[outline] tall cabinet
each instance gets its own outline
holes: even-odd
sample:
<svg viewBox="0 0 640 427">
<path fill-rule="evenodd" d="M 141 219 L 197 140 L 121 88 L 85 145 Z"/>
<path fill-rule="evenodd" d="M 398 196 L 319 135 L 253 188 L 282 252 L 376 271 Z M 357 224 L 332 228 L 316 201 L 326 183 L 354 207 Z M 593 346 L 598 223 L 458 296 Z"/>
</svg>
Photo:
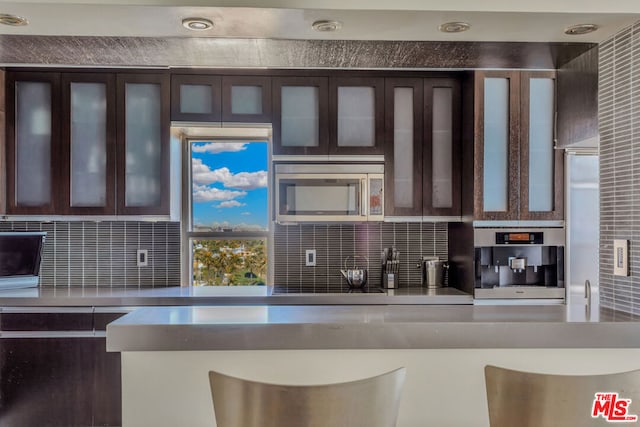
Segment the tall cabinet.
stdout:
<svg viewBox="0 0 640 427">
<path fill-rule="evenodd" d="M 119 214 L 132 215 L 169 213 L 169 153 L 168 146 L 170 125 L 169 120 L 169 76 L 165 74 L 150 75 L 140 74 L 118 74 L 117 79 L 117 179 L 119 190 L 117 196 L 117 210 Z"/>
<path fill-rule="evenodd" d="M 8 73 L 6 77 L 7 123 L 6 161 L 7 175 L 7 213 L 52 214 L 56 212 L 56 201 L 54 196 L 55 184 L 58 175 L 56 168 L 58 162 L 57 155 L 60 151 L 60 114 L 57 107 L 60 102 L 60 73 L 46 73 L 29 72 L 17 74 Z"/>
<path fill-rule="evenodd" d="M 451 78 L 386 78 L 385 83 L 386 115 L 385 119 L 386 131 L 385 167 L 386 183 L 386 199 L 385 214 L 391 216 L 461 216 L 461 92 L 459 79 Z"/>
<path fill-rule="evenodd" d="M 555 121 L 556 115 L 555 98 L 555 71 L 482 71 L 475 74 L 475 168 L 474 217 L 478 220 L 561 220 L 563 216 L 563 151 L 555 149 Z"/>
<path fill-rule="evenodd" d="M 115 210 L 115 114 L 116 110 L 115 95 L 115 76 L 108 74 L 70 74 L 61 75 L 62 109 L 62 132 L 59 168 L 60 176 L 60 205 L 57 210 L 69 214 L 112 214 Z"/>
</svg>

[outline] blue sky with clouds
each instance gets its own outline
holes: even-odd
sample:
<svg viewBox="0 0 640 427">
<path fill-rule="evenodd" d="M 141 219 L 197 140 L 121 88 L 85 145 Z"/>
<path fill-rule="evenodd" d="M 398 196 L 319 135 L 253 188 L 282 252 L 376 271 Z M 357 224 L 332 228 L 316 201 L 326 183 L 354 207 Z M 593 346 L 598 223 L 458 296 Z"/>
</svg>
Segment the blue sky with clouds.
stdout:
<svg viewBox="0 0 640 427">
<path fill-rule="evenodd" d="M 267 229 L 268 215 L 267 176 L 268 164 L 268 144 L 263 142 L 242 143 L 234 142 L 194 142 L 192 146 L 193 215 L 194 225 L 236 225 L 241 224 L 258 226 L 263 229 Z"/>
</svg>

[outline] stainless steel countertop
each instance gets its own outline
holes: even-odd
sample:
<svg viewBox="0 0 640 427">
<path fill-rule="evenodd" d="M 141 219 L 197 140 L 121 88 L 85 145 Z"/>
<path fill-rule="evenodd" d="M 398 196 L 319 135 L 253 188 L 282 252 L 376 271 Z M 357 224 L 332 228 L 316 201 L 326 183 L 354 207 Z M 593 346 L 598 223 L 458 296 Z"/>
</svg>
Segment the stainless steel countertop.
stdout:
<svg viewBox="0 0 640 427">
<path fill-rule="evenodd" d="M 632 316 L 596 307 L 587 308 L 583 305 L 515 306 L 421 306 L 417 305 L 303 306 L 257 306 L 194 307 L 153 307 L 141 308 L 107 325 L 107 351 L 249 350 L 294 349 L 371 349 L 510 348 L 640 348 L 640 322 Z"/>
<path fill-rule="evenodd" d="M 160 306 L 199 305 L 335 305 L 440 304 L 473 304 L 473 296 L 450 287 L 433 290 L 418 287 L 390 290 L 384 293 L 327 293 L 271 294 L 272 287 L 258 286 L 218 287 L 168 287 L 160 288 L 98 287 L 45 287 L 0 291 L 0 307 L 97 306 Z"/>
</svg>

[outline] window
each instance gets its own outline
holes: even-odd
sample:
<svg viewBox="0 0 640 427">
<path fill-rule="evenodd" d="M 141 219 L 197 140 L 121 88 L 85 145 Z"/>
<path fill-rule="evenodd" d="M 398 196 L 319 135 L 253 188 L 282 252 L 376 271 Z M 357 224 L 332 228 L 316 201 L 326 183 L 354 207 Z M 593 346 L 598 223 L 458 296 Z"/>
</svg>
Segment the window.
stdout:
<svg viewBox="0 0 640 427">
<path fill-rule="evenodd" d="M 185 158 L 189 160 L 184 168 L 189 171 L 187 183 L 190 189 L 184 193 L 188 198 L 183 216 L 188 242 L 188 266 L 191 284 L 195 286 L 225 286 L 264 285 L 268 283 L 269 209 L 269 145 L 267 141 L 241 140 L 226 140 L 188 140 Z"/>
</svg>

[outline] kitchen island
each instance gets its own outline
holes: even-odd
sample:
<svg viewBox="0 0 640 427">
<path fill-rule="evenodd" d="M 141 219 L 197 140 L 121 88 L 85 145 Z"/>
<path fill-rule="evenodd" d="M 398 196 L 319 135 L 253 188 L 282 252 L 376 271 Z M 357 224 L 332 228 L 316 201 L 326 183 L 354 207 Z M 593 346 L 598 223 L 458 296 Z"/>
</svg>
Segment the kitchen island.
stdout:
<svg viewBox="0 0 640 427">
<path fill-rule="evenodd" d="M 214 418 L 207 378 L 207 370 L 217 370 L 232 375 L 264 381 L 297 384 L 347 381 L 373 375 L 402 366 L 407 367 L 407 378 L 402 397 L 398 426 L 488 426 L 483 371 L 486 364 L 540 372 L 575 374 L 616 372 L 640 368 L 640 322 L 631 315 L 579 304 L 571 306 L 422 306 L 416 305 L 308 306 L 154 307 L 140 308 L 107 326 L 107 349 L 121 353 L 123 388 L 123 426 L 170 425 L 211 426 Z"/>
</svg>

